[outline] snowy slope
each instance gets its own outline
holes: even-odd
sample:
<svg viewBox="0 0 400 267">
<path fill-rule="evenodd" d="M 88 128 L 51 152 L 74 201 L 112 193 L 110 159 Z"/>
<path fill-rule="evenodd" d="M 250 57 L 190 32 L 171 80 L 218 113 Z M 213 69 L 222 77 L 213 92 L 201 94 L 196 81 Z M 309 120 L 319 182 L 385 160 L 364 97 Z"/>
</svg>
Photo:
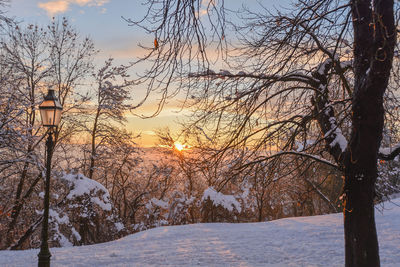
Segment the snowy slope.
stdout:
<svg viewBox="0 0 400 267">
<path fill-rule="evenodd" d="M 89 246 L 62 248 L 52 248 L 52 266 L 340 266 L 344 266 L 343 241 L 343 226 L 341 213 L 329 215 L 283 219 L 264 223 L 234 224 L 225 224 L 221 223 L 163 227 L 157 228 L 131 235 L 116 241 Z M 385 203 L 383 213 L 377 212 L 376 216 L 380 245 L 380 251 L 382 266 L 400 266 L 400 199 L 396 199 L 391 203 Z M 0 251 L 0 266 L 36 266 L 38 249 L 27 251 Z"/>
</svg>

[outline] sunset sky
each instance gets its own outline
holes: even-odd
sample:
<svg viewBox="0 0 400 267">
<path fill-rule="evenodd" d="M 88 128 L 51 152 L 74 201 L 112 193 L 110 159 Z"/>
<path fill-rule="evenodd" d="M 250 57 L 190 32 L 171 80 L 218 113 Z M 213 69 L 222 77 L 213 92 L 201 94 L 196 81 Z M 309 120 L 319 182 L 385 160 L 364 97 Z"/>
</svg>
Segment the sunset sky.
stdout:
<svg viewBox="0 0 400 267">
<path fill-rule="evenodd" d="M 116 63 L 121 64 L 127 63 L 144 54 L 137 46 L 139 42 L 145 44 L 153 42 L 154 36 L 149 36 L 145 35 L 133 27 L 128 26 L 128 23 L 122 19 L 122 17 L 129 18 L 136 20 L 141 18 L 145 12 L 145 8 L 140 3 L 144 1 L 135 0 L 25 0 L 12 0 L 8 9 L 8 16 L 17 18 L 19 20 L 28 23 L 37 23 L 41 25 L 46 25 L 49 21 L 51 17 L 64 16 L 69 19 L 73 26 L 80 32 L 82 36 L 89 36 L 94 40 L 96 47 L 100 52 L 96 58 L 96 63 L 101 64 L 110 56 L 114 58 Z M 179 112 L 179 104 L 176 102 L 170 102 L 160 115 L 155 118 L 145 120 L 129 115 L 127 128 L 136 133 L 141 133 L 142 138 L 138 143 L 143 146 L 152 146 L 156 140 L 153 130 L 169 126 L 173 132 L 178 128 L 176 121 L 181 120 L 186 112 Z M 140 114 L 151 114 L 155 109 L 155 102 L 158 96 L 153 96 L 153 100 L 149 101 L 137 112 Z M 273 0 L 263 0 L 263 5 L 270 7 L 282 5 L 288 0 L 281 1 Z M 231 5 L 233 9 L 240 8 L 240 1 L 231 0 L 224 3 Z M 249 7 L 257 5 L 257 0 L 250 0 L 245 2 Z M 139 98 L 144 92 L 133 92 L 133 95 Z M 132 73 L 134 76 L 135 70 Z"/>
</svg>

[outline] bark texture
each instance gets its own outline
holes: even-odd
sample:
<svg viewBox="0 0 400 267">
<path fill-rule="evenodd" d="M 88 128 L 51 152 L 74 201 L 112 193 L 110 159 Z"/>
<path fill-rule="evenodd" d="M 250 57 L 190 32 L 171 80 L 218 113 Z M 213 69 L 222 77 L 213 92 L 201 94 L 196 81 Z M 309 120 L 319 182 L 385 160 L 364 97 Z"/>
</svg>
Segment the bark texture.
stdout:
<svg viewBox="0 0 400 267">
<path fill-rule="evenodd" d="M 343 164 L 345 175 L 344 200 L 345 207 L 344 214 L 345 242 L 346 266 L 380 266 L 379 249 L 375 223 L 374 212 L 375 183 L 377 178 L 377 160 L 384 123 L 384 117 L 383 96 L 388 84 L 392 64 L 393 54 L 396 39 L 393 9 L 393 1 L 389 0 L 383 1 L 372 1 L 372 6 L 370 0 L 351 0 L 354 32 L 354 66 L 355 80 L 352 104 L 352 128 L 350 140 L 346 151 Z"/>
</svg>

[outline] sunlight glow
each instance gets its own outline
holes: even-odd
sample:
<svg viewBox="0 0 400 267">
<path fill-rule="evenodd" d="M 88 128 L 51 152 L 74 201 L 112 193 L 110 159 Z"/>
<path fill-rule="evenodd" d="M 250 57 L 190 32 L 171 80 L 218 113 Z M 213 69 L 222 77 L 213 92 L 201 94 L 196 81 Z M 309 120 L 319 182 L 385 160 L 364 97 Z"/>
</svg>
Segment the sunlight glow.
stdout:
<svg viewBox="0 0 400 267">
<path fill-rule="evenodd" d="M 174 148 L 179 151 L 181 151 L 186 147 L 179 142 L 175 142 L 174 144 Z"/>
</svg>

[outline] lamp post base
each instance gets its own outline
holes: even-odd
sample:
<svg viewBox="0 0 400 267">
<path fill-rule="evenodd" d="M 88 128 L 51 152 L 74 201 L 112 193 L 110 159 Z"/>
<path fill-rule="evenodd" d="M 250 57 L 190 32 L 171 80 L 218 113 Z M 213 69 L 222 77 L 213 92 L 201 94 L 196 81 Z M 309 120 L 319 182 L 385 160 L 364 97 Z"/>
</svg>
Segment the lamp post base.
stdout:
<svg viewBox="0 0 400 267">
<path fill-rule="evenodd" d="M 50 261 L 51 255 L 49 251 L 47 252 L 43 252 L 45 253 L 40 252 L 38 255 L 38 267 L 50 267 Z"/>
</svg>

